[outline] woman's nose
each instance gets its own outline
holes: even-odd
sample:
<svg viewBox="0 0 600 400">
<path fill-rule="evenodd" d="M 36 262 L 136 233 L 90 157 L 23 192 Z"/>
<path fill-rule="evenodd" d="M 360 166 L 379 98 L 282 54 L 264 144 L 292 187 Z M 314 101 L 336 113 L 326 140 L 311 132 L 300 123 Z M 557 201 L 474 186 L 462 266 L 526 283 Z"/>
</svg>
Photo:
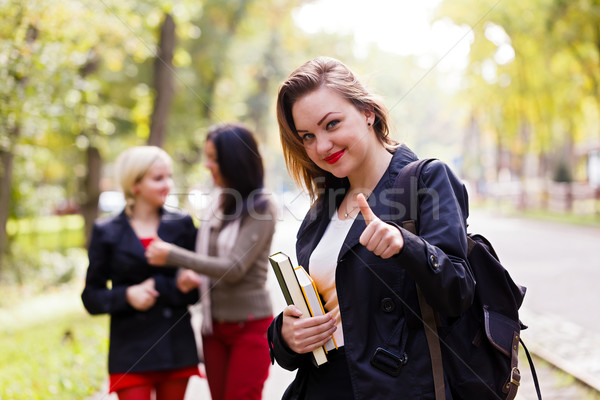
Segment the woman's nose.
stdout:
<svg viewBox="0 0 600 400">
<path fill-rule="evenodd" d="M 328 153 L 331 149 L 333 145 L 332 141 L 328 138 L 326 134 L 322 135 L 317 136 L 317 151 L 320 153 L 324 154 Z"/>
</svg>

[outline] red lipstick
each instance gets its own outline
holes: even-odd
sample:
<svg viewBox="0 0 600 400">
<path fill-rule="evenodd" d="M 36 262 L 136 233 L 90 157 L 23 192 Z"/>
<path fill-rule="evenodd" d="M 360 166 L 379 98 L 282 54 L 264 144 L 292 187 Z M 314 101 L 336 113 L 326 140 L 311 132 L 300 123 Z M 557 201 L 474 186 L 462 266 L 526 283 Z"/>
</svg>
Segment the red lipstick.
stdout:
<svg viewBox="0 0 600 400">
<path fill-rule="evenodd" d="M 345 151 L 346 150 L 342 150 L 337 152 L 323 159 L 329 164 L 334 164 L 344 155 Z"/>
</svg>

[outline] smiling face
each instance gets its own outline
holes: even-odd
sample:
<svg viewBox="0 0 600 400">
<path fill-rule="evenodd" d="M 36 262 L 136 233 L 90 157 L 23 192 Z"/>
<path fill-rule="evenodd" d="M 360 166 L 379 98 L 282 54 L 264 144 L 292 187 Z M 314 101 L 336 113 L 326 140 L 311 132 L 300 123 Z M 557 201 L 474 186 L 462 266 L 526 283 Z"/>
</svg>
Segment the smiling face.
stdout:
<svg viewBox="0 0 600 400">
<path fill-rule="evenodd" d="M 157 159 L 138 182 L 134 185 L 133 189 L 136 194 L 136 201 L 143 201 L 149 204 L 157 207 L 161 207 L 164 205 L 168 195 L 173 186 L 172 173 L 172 167 L 170 163 L 161 158 L 157 158 Z"/>
<path fill-rule="evenodd" d="M 308 157 L 319 167 L 339 178 L 350 177 L 361 174 L 361 168 L 375 146 L 380 145 L 370 125 L 374 120 L 374 114 L 369 111 L 360 111 L 354 105 L 334 91 L 324 86 L 307 94 L 296 101 L 291 109 L 297 134 L 301 139 Z"/>
</svg>

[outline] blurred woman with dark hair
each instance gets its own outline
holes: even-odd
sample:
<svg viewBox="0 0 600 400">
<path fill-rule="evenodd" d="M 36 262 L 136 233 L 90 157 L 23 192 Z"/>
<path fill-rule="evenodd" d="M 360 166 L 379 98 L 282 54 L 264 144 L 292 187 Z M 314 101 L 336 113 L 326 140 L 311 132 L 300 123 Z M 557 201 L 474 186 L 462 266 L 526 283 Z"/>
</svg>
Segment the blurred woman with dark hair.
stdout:
<svg viewBox="0 0 600 400">
<path fill-rule="evenodd" d="M 209 216 L 202 219 L 195 252 L 158 240 L 153 241 L 145 253 L 151 265 L 175 265 L 186 269 L 179 275 L 178 284 L 182 291 L 190 291 L 200 286 L 202 313 L 202 337 L 207 378 L 213 400 L 230 399 L 261 399 L 264 382 L 268 375 L 270 362 L 266 331 L 272 320 L 272 305 L 266 286 L 269 253 L 276 222 L 276 208 L 263 189 L 264 168 L 256 140 L 248 129 L 238 123 L 213 126 L 209 131 L 204 149 L 206 159 L 205 165 L 211 173 L 217 192 L 216 201 L 208 210 Z"/>
</svg>

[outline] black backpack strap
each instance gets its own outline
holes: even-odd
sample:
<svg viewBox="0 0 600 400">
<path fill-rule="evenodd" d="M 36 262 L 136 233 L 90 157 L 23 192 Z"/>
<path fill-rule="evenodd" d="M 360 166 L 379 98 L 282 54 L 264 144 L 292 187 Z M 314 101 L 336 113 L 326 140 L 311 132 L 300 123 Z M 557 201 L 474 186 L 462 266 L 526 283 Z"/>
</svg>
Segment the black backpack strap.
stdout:
<svg viewBox="0 0 600 400">
<path fill-rule="evenodd" d="M 538 379 L 537 375 L 532 358 L 527 348 L 521 338 L 519 338 L 519 340 L 526 354 L 530 367 L 537 395 L 538 399 L 538 400 L 542 400 L 542 397 Z"/>
<path fill-rule="evenodd" d="M 412 162 L 401 169 L 396 179 L 394 188 L 398 189 L 396 200 L 406 208 L 407 212 L 406 217 L 411 218 L 400 222 L 403 228 L 418 236 L 418 220 L 419 216 L 418 197 L 419 194 L 418 183 L 421 171 L 423 167 L 435 159 L 424 159 Z M 428 303 L 422 293 L 418 285 L 416 285 L 417 294 L 430 354 L 435 392 L 435 396 L 436 400 L 446 400 L 443 367 L 441 349 L 437 328 L 437 314 Z"/>
</svg>

